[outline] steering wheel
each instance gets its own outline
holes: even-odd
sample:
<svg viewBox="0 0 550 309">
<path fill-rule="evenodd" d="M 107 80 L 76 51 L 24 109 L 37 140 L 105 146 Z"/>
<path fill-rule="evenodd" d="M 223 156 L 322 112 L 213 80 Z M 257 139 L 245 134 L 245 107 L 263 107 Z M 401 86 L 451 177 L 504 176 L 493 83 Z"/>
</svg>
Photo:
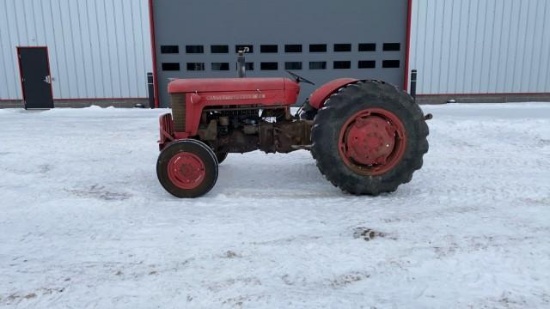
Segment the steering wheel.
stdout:
<svg viewBox="0 0 550 309">
<path fill-rule="evenodd" d="M 303 82 L 308 84 L 315 85 L 315 83 L 296 74 L 290 71 L 285 71 L 293 77 L 295 78 L 297 83 Z"/>
</svg>

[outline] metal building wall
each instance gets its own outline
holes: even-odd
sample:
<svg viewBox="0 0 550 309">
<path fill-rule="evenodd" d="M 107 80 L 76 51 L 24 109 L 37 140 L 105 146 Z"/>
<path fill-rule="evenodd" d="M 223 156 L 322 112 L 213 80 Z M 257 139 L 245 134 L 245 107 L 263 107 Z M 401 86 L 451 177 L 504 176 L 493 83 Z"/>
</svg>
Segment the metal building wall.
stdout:
<svg viewBox="0 0 550 309">
<path fill-rule="evenodd" d="M 550 0 L 413 0 L 413 26 L 411 56 L 411 68 L 419 70 L 418 89 L 419 94 L 469 94 L 514 93 L 550 93 Z"/>
<path fill-rule="evenodd" d="M 55 79 L 53 86 L 55 99 L 146 97 L 145 72 L 152 71 L 147 0 L 0 0 L 0 100 L 16 100 L 22 98 L 15 46 L 48 46 L 52 73 Z M 411 69 L 419 69 L 418 93 L 423 94 L 518 93 L 550 93 L 550 0 L 413 0 L 413 20 L 411 43 Z"/>
<path fill-rule="evenodd" d="M 48 46 L 52 78 L 54 99 L 124 98 L 147 97 L 146 73 L 152 70 L 149 28 L 148 0 L 3 0 L 0 3 L 0 100 L 17 100 L 22 98 L 16 48 L 18 46 Z"/>
</svg>

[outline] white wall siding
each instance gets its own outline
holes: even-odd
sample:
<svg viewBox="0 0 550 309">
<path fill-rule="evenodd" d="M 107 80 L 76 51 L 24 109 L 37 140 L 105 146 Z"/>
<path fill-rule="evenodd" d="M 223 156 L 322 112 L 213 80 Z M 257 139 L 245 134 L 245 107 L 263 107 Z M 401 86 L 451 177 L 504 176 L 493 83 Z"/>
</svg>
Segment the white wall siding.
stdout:
<svg viewBox="0 0 550 309">
<path fill-rule="evenodd" d="M 550 0 L 413 0 L 413 18 L 411 56 L 411 69 L 417 69 L 419 73 L 418 80 L 418 94 L 465 94 L 508 93 L 550 93 Z"/>
<path fill-rule="evenodd" d="M 51 72 L 54 79 L 53 87 L 54 99 L 113 98 L 147 97 L 146 73 L 152 70 L 149 28 L 148 0 L 3 0 L 0 3 L 0 99 L 22 99 L 16 50 L 16 46 L 48 46 Z"/>
</svg>

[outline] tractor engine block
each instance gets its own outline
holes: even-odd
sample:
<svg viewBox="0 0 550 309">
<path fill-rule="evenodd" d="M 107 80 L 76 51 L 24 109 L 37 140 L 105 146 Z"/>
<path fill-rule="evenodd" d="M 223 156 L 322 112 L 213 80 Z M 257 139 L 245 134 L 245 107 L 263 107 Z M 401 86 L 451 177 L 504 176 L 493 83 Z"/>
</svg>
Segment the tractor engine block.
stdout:
<svg viewBox="0 0 550 309">
<path fill-rule="evenodd" d="M 312 122 L 294 119 L 286 116 L 286 109 L 267 109 L 261 110 L 257 108 L 235 108 L 227 107 L 219 110 L 205 110 L 202 116 L 201 125 L 198 131 L 199 138 L 212 146 L 215 151 L 244 153 L 254 151 L 259 149 L 267 153 L 288 153 L 295 150 L 307 148 L 310 143 L 310 135 Z"/>
</svg>

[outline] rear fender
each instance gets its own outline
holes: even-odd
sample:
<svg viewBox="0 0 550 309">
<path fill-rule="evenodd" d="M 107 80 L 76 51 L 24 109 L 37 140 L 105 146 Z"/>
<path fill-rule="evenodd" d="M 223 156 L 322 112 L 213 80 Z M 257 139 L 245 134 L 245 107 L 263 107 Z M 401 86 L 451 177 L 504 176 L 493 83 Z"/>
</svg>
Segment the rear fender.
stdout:
<svg viewBox="0 0 550 309">
<path fill-rule="evenodd" d="M 322 108 L 325 102 L 330 96 L 341 88 L 349 84 L 354 83 L 358 81 L 357 79 L 349 78 L 339 78 L 341 79 L 336 79 L 329 82 L 323 85 L 317 89 L 311 94 L 309 98 L 309 102 L 310 106 L 317 110 Z"/>
</svg>

